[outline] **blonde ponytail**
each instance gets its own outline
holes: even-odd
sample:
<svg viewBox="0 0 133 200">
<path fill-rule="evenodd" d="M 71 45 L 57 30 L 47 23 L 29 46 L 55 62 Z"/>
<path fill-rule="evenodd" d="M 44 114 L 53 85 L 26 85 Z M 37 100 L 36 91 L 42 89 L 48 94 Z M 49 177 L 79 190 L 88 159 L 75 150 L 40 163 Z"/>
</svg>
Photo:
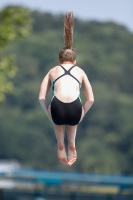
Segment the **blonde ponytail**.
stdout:
<svg viewBox="0 0 133 200">
<path fill-rule="evenodd" d="M 64 39 L 65 47 L 66 49 L 70 49 L 72 48 L 73 40 L 73 35 L 74 21 L 73 12 L 67 12 L 65 16 L 64 25 Z"/>
<path fill-rule="evenodd" d="M 74 63 L 76 59 L 76 54 L 74 50 L 73 48 L 72 50 L 73 39 L 73 35 L 74 21 L 73 12 L 67 12 L 65 16 L 64 25 L 64 43 L 65 47 L 60 50 L 59 55 L 59 59 L 60 63 L 66 62 L 66 61 Z"/>
</svg>

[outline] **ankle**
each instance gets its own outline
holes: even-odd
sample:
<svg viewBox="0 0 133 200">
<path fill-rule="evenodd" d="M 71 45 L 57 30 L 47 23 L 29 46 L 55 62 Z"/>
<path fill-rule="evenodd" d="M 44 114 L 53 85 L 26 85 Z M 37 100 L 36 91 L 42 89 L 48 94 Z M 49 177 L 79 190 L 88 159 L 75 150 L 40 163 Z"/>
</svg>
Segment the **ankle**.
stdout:
<svg viewBox="0 0 133 200">
<path fill-rule="evenodd" d="M 71 142 L 68 144 L 69 149 L 73 151 L 74 149 L 75 151 L 75 144 Z"/>
<path fill-rule="evenodd" d="M 65 149 L 64 148 L 64 144 L 60 143 L 58 145 L 58 149 L 61 150 Z"/>
</svg>

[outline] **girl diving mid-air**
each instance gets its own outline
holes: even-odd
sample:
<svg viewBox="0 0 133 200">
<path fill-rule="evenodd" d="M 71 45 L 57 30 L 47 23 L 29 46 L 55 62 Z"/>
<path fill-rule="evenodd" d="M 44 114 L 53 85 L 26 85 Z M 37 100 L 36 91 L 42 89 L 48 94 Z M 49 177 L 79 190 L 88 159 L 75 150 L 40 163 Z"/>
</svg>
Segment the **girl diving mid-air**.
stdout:
<svg viewBox="0 0 133 200">
<path fill-rule="evenodd" d="M 52 122 L 55 132 L 58 144 L 58 159 L 64 164 L 70 166 L 76 161 L 77 155 L 75 145 L 75 141 L 77 126 L 82 120 L 94 102 L 94 98 L 92 88 L 86 74 L 81 68 L 76 65 L 76 53 L 72 47 L 73 39 L 73 28 L 74 20 L 72 12 L 68 12 L 65 17 L 64 26 L 64 33 L 65 47 L 59 51 L 59 64 L 52 68 L 46 75 L 43 80 L 40 88 L 39 99 L 40 104 L 45 113 L 48 117 L 51 122 Z M 51 87 L 53 94 L 50 105 L 48 107 L 46 100 L 46 96 Z M 68 152 L 66 153 L 64 142 L 64 138 L 65 130 L 66 128 L 68 139 Z M 83 106 L 80 97 L 80 89 L 82 89 L 84 94 L 86 98 L 84 105 Z"/>
</svg>

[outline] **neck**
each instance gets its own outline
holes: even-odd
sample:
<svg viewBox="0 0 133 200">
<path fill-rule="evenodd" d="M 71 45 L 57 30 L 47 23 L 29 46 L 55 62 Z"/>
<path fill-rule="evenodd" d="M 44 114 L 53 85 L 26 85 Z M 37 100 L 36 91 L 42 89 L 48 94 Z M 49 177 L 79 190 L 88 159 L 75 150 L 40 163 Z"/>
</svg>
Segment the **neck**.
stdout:
<svg viewBox="0 0 133 200">
<path fill-rule="evenodd" d="M 63 61 L 65 62 L 59 62 L 59 64 L 69 64 L 76 65 L 76 61 L 72 62 L 68 61 Z"/>
<path fill-rule="evenodd" d="M 60 63 L 63 64 L 74 64 L 71 62 L 62 62 L 64 63 Z"/>
</svg>

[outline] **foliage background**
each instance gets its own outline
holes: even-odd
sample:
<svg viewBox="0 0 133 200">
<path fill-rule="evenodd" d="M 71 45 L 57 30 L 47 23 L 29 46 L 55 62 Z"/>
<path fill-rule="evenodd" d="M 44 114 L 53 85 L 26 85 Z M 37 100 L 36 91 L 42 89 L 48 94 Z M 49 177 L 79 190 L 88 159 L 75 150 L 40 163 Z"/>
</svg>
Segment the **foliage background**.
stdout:
<svg viewBox="0 0 133 200">
<path fill-rule="evenodd" d="M 77 65 L 81 67 L 87 74 L 93 89 L 95 98 L 95 102 L 93 106 L 79 126 L 77 134 L 76 143 L 78 154 L 77 162 L 71 167 L 65 166 L 58 162 L 57 155 L 57 146 L 53 128 L 40 107 L 38 101 L 38 95 L 41 82 L 46 73 L 54 66 L 58 63 L 58 51 L 63 45 L 63 15 L 53 15 L 49 13 L 42 13 L 35 11 L 30 13 L 32 18 L 32 30 L 29 36 L 15 43 L 10 41 L 10 48 L 7 53 L 16 54 L 16 63 L 18 67 L 18 71 L 13 81 L 15 87 L 13 93 L 6 95 L 6 100 L 1 107 L 0 116 L 0 159 L 16 159 L 24 166 L 28 166 L 39 169 L 74 171 L 93 173 L 99 173 L 110 174 L 114 173 L 129 174 L 133 174 L 133 113 L 133 96 L 132 92 L 133 78 L 132 80 L 133 69 L 132 65 L 133 61 L 133 35 L 124 27 L 111 22 L 105 23 L 101 23 L 94 21 L 82 21 L 79 19 L 75 18 L 74 41 L 74 46 L 77 50 Z M 84 100 L 83 95 L 81 95 L 83 102 Z M 51 95 L 49 93 L 48 101 Z"/>
</svg>

